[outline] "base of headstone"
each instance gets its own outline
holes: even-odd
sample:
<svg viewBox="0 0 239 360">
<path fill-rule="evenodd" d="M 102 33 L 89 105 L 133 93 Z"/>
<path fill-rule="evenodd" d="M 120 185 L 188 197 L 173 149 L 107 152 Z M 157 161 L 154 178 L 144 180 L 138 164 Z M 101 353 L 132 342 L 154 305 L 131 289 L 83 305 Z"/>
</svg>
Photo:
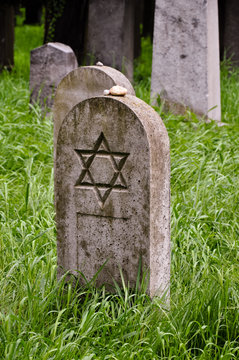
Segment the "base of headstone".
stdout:
<svg viewBox="0 0 239 360">
<path fill-rule="evenodd" d="M 201 112 L 193 111 L 189 107 L 182 104 L 178 103 L 171 102 L 165 99 L 160 100 L 162 101 L 156 101 L 158 100 L 152 101 L 152 102 L 154 106 L 160 106 L 165 113 L 170 112 L 177 116 L 178 115 L 185 115 L 189 112 L 187 111 L 191 111 L 200 119 L 202 119 L 207 122 L 210 122 L 211 120 L 215 121 L 216 120 L 212 117 L 214 116 L 210 116 L 210 110 L 207 115 L 206 115 Z M 221 122 L 217 120 L 218 124 L 221 124 Z"/>
</svg>

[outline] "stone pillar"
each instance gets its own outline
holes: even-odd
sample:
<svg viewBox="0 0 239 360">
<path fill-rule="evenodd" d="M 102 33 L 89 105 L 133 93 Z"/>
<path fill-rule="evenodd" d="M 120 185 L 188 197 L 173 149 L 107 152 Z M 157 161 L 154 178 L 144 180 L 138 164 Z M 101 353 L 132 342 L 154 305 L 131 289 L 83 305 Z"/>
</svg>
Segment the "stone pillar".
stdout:
<svg viewBox="0 0 239 360">
<path fill-rule="evenodd" d="M 218 19 L 218 7 L 217 0 L 180 0 L 176 1 L 170 0 L 156 0 L 154 33 L 151 94 L 155 104 L 158 94 L 166 107 L 177 113 L 182 113 L 188 107 L 197 114 L 211 118 L 217 121 L 221 120 L 220 91 L 219 50 Z"/>
<path fill-rule="evenodd" d="M 135 0 L 89 0 L 88 20 L 87 43 L 86 43 L 88 58 L 88 64 L 91 64 L 100 61 L 105 65 L 114 67 L 123 72 L 131 81 L 133 77 L 134 41 L 134 12 Z"/>
<path fill-rule="evenodd" d="M 33 103 L 38 101 L 43 109 L 48 107 L 49 109 L 53 104 L 53 99 L 56 88 L 63 77 L 69 72 L 78 66 L 75 54 L 69 46 L 59 43 L 48 43 L 31 51 L 30 80 L 31 97 L 30 102 Z"/>
<path fill-rule="evenodd" d="M 169 139 L 163 122 L 152 108 L 134 96 L 127 95 L 123 97 L 94 97 L 81 102 L 70 111 L 62 122 L 57 139 L 55 174 L 55 192 L 58 250 L 59 276 L 68 270 L 77 275 L 82 272 L 88 281 L 95 275 L 102 265 L 104 265 L 96 281 L 96 285 L 107 284 L 108 289 L 113 283 L 112 277 L 121 285 L 120 268 L 122 270 L 126 284 L 135 287 L 139 265 L 142 261 L 142 270 L 150 273 L 149 292 L 151 296 L 160 295 L 169 290 L 170 270 L 170 184 Z"/>
</svg>

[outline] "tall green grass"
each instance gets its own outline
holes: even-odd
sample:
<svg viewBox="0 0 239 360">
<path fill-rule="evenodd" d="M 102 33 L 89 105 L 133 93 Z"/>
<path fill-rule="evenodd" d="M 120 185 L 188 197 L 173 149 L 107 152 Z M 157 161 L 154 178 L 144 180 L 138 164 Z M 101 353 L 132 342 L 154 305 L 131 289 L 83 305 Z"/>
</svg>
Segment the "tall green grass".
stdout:
<svg viewBox="0 0 239 360">
<path fill-rule="evenodd" d="M 165 114 L 158 108 L 169 133 L 171 145 L 171 229 L 172 251 L 171 274 L 171 306 L 169 311 L 159 299 L 150 300 L 143 290 L 135 293 L 122 283 L 122 288 L 116 287 L 116 293 L 112 295 L 101 289 L 96 289 L 90 285 L 85 288 L 56 281 L 56 239 L 54 219 L 53 190 L 52 121 L 48 118 L 41 118 L 40 108 L 29 106 L 28 78 L 29 74 L 29 49 L 41 45 L 42 31 L 39 27 L 27 27 L 16 28 L 15 69 L 11 74 L 4 72 L 0 75 L 0 300 L 0 359 L 58 359 L 211 359 L 239 359 L 239 198 L 239 106 L 238 70 L 232 70 L 226 62 L 222 67 L 222 97 L 223 119 L 228 125 L 219 128 L 215 123 L 204 124 L 192 113 L 177 117 L 169 113 Z M 151 48 L 148 40 L 143 40 L 143 54 L 136 64 L 135 77 L 135 87 L 138 95 L 149 102 Z"/>
</svg>

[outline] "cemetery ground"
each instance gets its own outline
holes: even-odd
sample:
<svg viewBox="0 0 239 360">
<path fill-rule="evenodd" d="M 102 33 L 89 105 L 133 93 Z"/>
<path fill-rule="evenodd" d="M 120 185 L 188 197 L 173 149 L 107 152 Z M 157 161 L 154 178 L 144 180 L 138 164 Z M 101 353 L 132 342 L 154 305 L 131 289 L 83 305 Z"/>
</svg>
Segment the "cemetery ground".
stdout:
<svg viewBox="0 0 239 360">
<path fill-rule="evenodd" d="M 151 301 L 145 292 L 146 280 L 140 286 L 138 281 L 135 289 L 128 289 L 122 278 L 122 287 L 116 286 L 116 294 L 109 294 L 103 289 L 95 289 L 92 282 L 85 289 L 56 281 L 56 240 L 53 197 L 53 125 L 49 118 L 41 118 L 40 107 L 29 105 L 29 50 L 41 45 L 42 29 L 38 27 L 23 26 L 16 28 L 15 67 L 11 74 L 4 71 L 0 76 L 0 224 L 1 228 L 0 243 L 0 359 L 169 359 L 239 359 L 239 69 L 231 70 L 228 63 L 222 64 L 221 75 L 222 97 L 222 121 L 228 125 L 219 127 L 213 122 L 208 124 L 198 120 L 189 110 L 184 117 L 163 112 L 161 107 L 156 108 L 163 120 L 169 133 L 171 149 L 171 302 L 170 311 L 157 297 Z M 135 67 L 135 88 L 138 96 L 149 103 L 150 90 L 151 48 L 148 41 L 144 40 L 142 54 Z"/>
</svg>

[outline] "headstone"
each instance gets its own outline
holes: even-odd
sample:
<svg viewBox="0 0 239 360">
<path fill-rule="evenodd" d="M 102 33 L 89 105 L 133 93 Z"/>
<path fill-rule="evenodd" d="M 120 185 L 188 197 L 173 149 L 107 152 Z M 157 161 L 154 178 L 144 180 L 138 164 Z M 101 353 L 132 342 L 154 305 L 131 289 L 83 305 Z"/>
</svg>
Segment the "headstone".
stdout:
<svg viewBox="0 0 239 360">
<path fill-rule="evenodd" d="M 104 66 L 87 66 L 83 67 L 80 67 L 72 71 L 64 77 L 58 86 L 55 95 L 53 112 L 54 124 L 54 148 L 56 148 L 57 137 L 62 121 L 70 110 L 78 103 L 88 98 L 103 95 L 104 90 L 112 87 L 118 85 L 125 87 L 129 93 L 127 94 L 135 95 L 134 89 L 128 79 L 119 71 L 110 67 Z"/>
<path fill-rule="evenodd" d="M 113 284 L 113 277 L 120 285 L 121 281 L 119 267 L 122 271 L 127 285 L 135 286 L 140 259 L 144 270 L 150 270 L 149 292 L 151 296 L 160 295 L 169 288 L 170 270 L 170 215 L 169 211 L 170 199 L 170 179 L 169 139 L 163 122 L 152 108 L 134 96 L 128 95 L 122 97 L 107 96 L 90 98 L 77 104 L 67 115 L 62 123 L 57 140 L 55 175 L 55 195 L 58 247 L 58 256 L 59 276 L 68 270 L 77 275 L 81 271 L 89 281 L 104 264 L 104 266 L 98 276 L 96 285 Z"/>
<path fill-rule="evenodd" d="M 134 1 L 122 0 L 89 0 L 87 42 L 88 65 L 94 63 L 97 61 L 102 61 L 105 65 L 114 67 L 123 72 L 131 81 L 133 77 L 134 41 Z"/>
<path fill-rule="evenodd" d="M 59 43 L 48 43 L 31 51 L 30 81 L 31 98 L 30 101 L 32 103 L 39 101 L 42 108 L 46 107 L 51 108 L 55 91 L 55 89 L 63 77 L 69 72 L 78 66 L 76 58 L 74 53 L 70 47 L 66 45 Z"/>
<path fill-rule="evenodd" d="M 217 0 L 179 0 L 172 5 L 172 1 L 162 0 L 156 0 L 154 33 L 151 94 L 155 104 L 158 94 L 163 101 L 166 107 L 177 113 L 185 112 L 187 106 L 196 113 L 220 121 L 221 117 L 220 93 L 219 51 L 218 18 L 218 7 Z"/>
<path fill-rule="evenodd" d="M 222 53 L 226 52 L 226 57 L 232 60 L 233 65 L 239 66 L 239 41 L 238 37 L 239 31 L 239 0 L 230 0 L 224 1 L 222 0 L 218 3 L 221 4 L 221 12 L 222 12 L 220 17 L 223 23 L 224 24 L 220 24 L 222 29 L 221 39 L 222 43 Z"/>
</svg>

